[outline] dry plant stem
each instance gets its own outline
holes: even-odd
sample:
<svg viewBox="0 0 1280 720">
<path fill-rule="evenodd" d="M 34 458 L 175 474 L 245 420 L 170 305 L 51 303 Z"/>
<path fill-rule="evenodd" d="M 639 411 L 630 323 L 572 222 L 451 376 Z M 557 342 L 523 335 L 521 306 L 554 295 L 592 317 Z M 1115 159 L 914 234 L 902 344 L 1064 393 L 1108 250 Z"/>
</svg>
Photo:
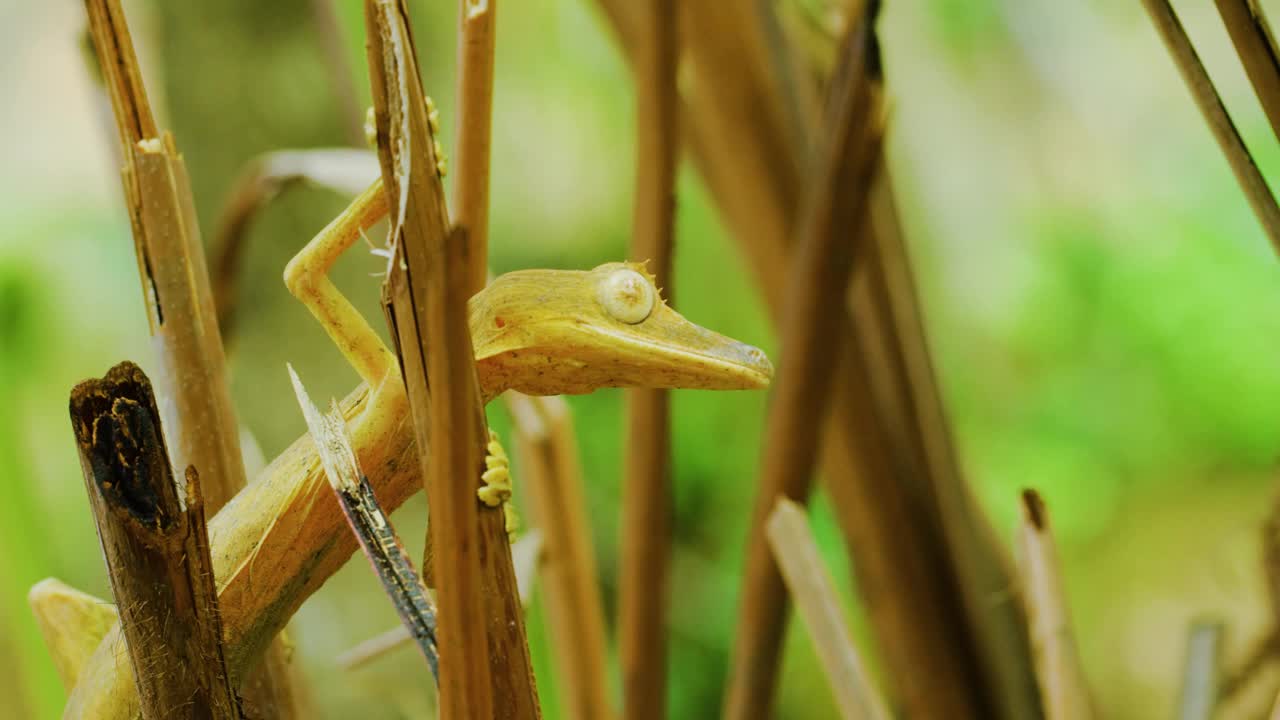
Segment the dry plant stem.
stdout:
<svg viewBox="0 0 1280 720">
<path fill-rule="evenodd" d="M 198 474 L 189 466 L 184 479 L 176 480 L 170 468 L 158 410 L 148 378 L 133 363 L 116 365 L 103 379 L 86 381 L 71 391 L 71 418 L 90 499 L 141 700 L 141 715 L 148 720 L 182 716 L 223 720 L 242 716 L 229 676 L 222 648 L 222 631 Z"/>
<path fill-rule="evenodd" d="M 1206 71 L 1168 0 L 1142 0 L 1151 19 L 1172 57 L 1252 208 L 1274 249 L 1280 253 L 1280 210 L 1265 180 L 1259 171 L 1223 104 Z"/>
<path fill-rule="evenodd" d="M 842 714 L 844 720 L 889 720 L 890 716 L 885 702 L 867 677 L 846 620 L 833 582 L 824 565 L 801 506 L 780 496 L 767 522 L 768 540 L 802 619 L 808 630 Z"/>
<path fill-rule="evenodd" d="M 494 717 L 526 719 L 540 717 L 508 540 L 501 509 L 481 509 L 475 494 L 483 469 L 483 451 L 488 439 L 467 318 L 466 303 L 471 294 L 466 232 L 450 231 L 418 70 L 403 2 L 366 0 L 369 57 L 380 157 L 397 247 L 387 280 L 392 319 L 431 508 L 430 528 L 440 616 L 439 639 L 443 663 L 440 679 L 442 716 L 453 718 Z"/>
<path fill-rule="evenodd" d="M 522 486 L 528 490 L 533 523 L 545 533 L 544 557 L 539 567 L 542 579 L 540 588 L 552 643 L 565 718 L 572 720 L 606 720 L 617 715 L 611 705 L 606 671 L 608 658 L 603 604 L 597 582 L 598 570 L 588 524 L 576 438 L 569 408 L 560 397 L 532 397 L 509 391 L 505 396 L 512 417 Z"/>
<path fill-rule="evenodd" d="M 771 706 L 785 622 L 786 593 L 764 529 L 779 496 L 807 502 L 833 375 L 844 347 L 832 343 L 827 321 L 831 310 L 842 306 L 858 241 L 865 238 L 867 197 L 879 158 L 882 129 L 878 89 L 867 75 L 865 60 L 870 29 L 864 21 L 847 35 L 840 55 L 843 72 L 831 89 L 826 126 L 811 178 L 807 182 L 805 209 L 797 233 L 800 239 L 788 271 L 787 292 L 783 313 L 781 362 L 767 421 L 760 477 L 747 544 L 747 554 L 724 715 L 731 720 L 752 719 Z M 859 237 L 850 235 L 851 228 L 864 228 Z"/>
<path fill-rule="evenodd" d="M 1260 3 L 1256 0 L 1215 0 L 1219 12 L 1276 137 L 1280 140 L 1280 61 L 1275 40 Z"/>
<path fill-rule="evenodd" d="M 54 578 L 47 578 L 33 586 L 28 595 L 28 601 L 60 678 L 69 693 L 75 685 L 84 667 L 102 639 L 119 619 L 112 604 L 71 587 Z"/>
<path fill-rule="evenodd" d="M 1188 646 L 1178 713 L 1179 720 L 1210 720 L 1214 715 L 1218 700 L 1219 664 L 1224 625 L 1215 621 L 1198 621 L 1193 624 L 1188 635 Z"/>
<path fill-rule="evenodd" d="M 487 249 L 491 129 L 497 0 L 459 0 L 458 87 L 457 140 L 454 215 L 454 222 L 467 230 L 469 264 L 468 282 L 473 294 L 483 288 L 487 278 Z"/>
<path fill-rule="evenodd" d="M 204 479 L 204 498 L 210 515 L 216 513 L 246 482 L 235 417 L 225 370 L 225 359 L 187 172 L 171 135 L 157 131 L 119 0 L 86 0 L 90 31 L 116 119 L 124 161 L 123 182 L 150 328 L 157 351 L 157 386 L 163 399 L 172 467 L 194 466 Z M 248 705 L 287 719 L 298 713 L 284 645 L 276 644 L 244 691 Z"/>
<path fill-rule="evenodd" d="M 291 365 L 289 369 L 294 389 L 325 469 L 326 475 L 351 529 L 406 628 L 424 656 L 434 676 L 438 677 L 435 610 L 426 589 L 414 568 L 389 518 L 380 506 L 366 477 L 362 474 L 345 428 L 345 420 L 334 402 L 330 414 L 323 415 L 311 402 Z"/>
<path fill-rule="evenodd" d="M 335 0 L 312 0 L 312 16 L 319 40 L 324 62 L 329 74 L 331 88 L 340 111 L 340 119 L 348 144 L 357 147 L 363 147 L 365 142 L 364 125 L 364 109 L 359 100 L 353 75 L 348 59 L 343 31 L 335 6 Z"/>
<path fill-rule="evenodd" d="M 990 602 L 1005 591 L 987 592 L 985 606 L 962 606 L 955 601 L 963 587 L 966 597 L 978 597 L 985 585 L 953 568 L 928 478 L 917 471 L 918 461 L 887 454 L 893 426 L 882 426 L 884 410 L 873 405 L 874 389 L 885 383 L 880 366 L 870 365 L 872 348 L 861 345 L 847 314 L 832 310 L 832 344 L 849 348 L 837 373 L 822 459 L 825 479 L 852 554 L 892 688 L 908 713 L 923 716 L 993 716 L 993 703 L 1002 703 L 1004 717 L 1031 717 L 1039 711 L 1027 645 L 1007 644 L 1008 657 L 983 663 L 983 653 L 1001 652 L 1001 645 L 985 650 L 976 627 L 992 623 L 1019 629 L 1023 623 L 1014 602 Z M 783 285 L 777 268 L 785 266 L 798 183 L 795 159 L 779 149 L 788 146 L 770 110 L 777 106 L 755 67 L 741 59 L 751 57 L 752 41 L 728 14 L 698 2 L 684 5 L 685 34 L 690 71 L 684 90 L 683 115 L 694 157 L 716 201 L 739 240 L 777 322 L 782 307 Z M 638 29 L 634 4 L 615 0 L 599 0 L 629 56 L 634 54 Z M 882 219 L 893 205 L 876 200 L 873 205 L 875 235 L 883 232 Z M 980 554 L 999 554 L 989 538 Z M 1005 570 L 997 563 L 983 573 L 999 574 Z M 1002 590 L 1012 582 L 1006 572 Z M 968 521 L 983 524 L 981 516 Z"/>
<path fill-rule="evenodd" d="M 1020 584 L 1027 613 L 1032 647 L 1035 654 L 1036 670 L 1047 720 L 1087 720 L 1095 715 L 1077 650 L 1057 555 L 1056 545 L 1044 502 L 1034 490 L 1025 490 L 1022 495 L 1020 523 L 1016 538 L 1018 553 Z"/>
<path fill-rule="evenodd" d="M 669 392 L 655 389 L 631 389 L 627 391 L 627 438 L 623 492 L 618 644 L 622 677 L 624 718 L 659 720 L 666 716 L 666 622 L 668 598 L 671 526 Z M 678 51 L 675 0 L 641 0 L 643 28 L 635 62 L 637 161 L 631 256 L 634 261 L 646 262 L 671 303 L 675 204 L 674 189 L 678 144 L 677 127 L 678 99 L 676 81 Z"/>
</svg>

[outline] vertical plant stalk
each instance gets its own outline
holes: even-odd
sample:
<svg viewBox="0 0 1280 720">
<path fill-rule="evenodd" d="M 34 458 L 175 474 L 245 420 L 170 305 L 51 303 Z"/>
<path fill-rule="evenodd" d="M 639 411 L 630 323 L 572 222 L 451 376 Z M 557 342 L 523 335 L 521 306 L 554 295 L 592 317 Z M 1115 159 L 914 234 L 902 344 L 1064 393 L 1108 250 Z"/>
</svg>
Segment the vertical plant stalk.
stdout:
<svg viewBox="0 0 1280 720">
<path fill-rule="evenodd" d="M 1215 0 L 1216 6 L 1276 137 L 1280 141 L 1280 59 L 1274 37 L 1261 5 L 1257 0 Z"/>
<path fill-rule="evenodd" d="M 472 293 L 479 292 L 486 285 L 488 265 L 487 261 L 489 186 L 497 0 L 460 0 L 458 46 L 458 89 L 457 138 L 454 221 L 467 230 L 469 265 L 468 280 Z"/>
<path fill-rule="evenodd" d="M 1273 248 L 1280 253 L 1280 210 L 1270 189 L 1251 156 L 1176 14 L 1167 0 L 1142 0 L 1149 15 L 1228 162 L 1240 186 Z"/>
<path fill-rule="evenodd" d="M 844 720 L 891 720 L 887 705 L 867 676 L 845 619 L 834 584 L 824 565 L 801 506 L 780 496 L 767 522 L 768 540 L 801 617 L 808 630 Z"/>
<path fill-rule="evenodd" d="M 999 588 L 1008 588 L 1013 578 L 999 562 L 977 575 L 953 563 L 934 491 L 948 477 L 963 479 L 957 471 L 934 480 L 920 458 L 895 452 L 921 441 L 892 435 L 911 428 L 887 421 L 907 414 L 876 402 L 880 387 L 903 380 L 885 376 L 896 369 L 881 338 L 865 338 L 854 330 L 869 317 L 884 317 L 884 308 L 855 308 L 857 324 L 843 308 L 833 308 L 828 321 L 832 346 L 846 348 L 831 389 L 831 410 L 823 441 L 822 474 L 853 559 L 855 572 L 885 666 L 890 694 L 899 698 L 906 714 L 925 716 L 1033 717 L 1040 712 L 1028 645 L 1021 641 L 987 645 L 983 627 L 1023 629 L 1025 625 L 1016 602 L 991 602 L 983 577 L 1003 574 Z M 760 43 L 740 21 L 750 13 L 749 0 L 733 0 L 733 8 L 692 2 L 683 6 L 682 32 L 689 71 L 681 82 L 685 136 L 697 166 L 749 262 L 776 325 L 781 323 L 785 273 L 793 221 L 799 202 L 799 160 L 775 114 L 778 103 L 754 58 Z M 633 63 L 640 29 L 636 4 L 620 0 L 597 0 Z M 873 230 L 876 236 L 897 224 L 892 203 L 872 198 Z M 985 544 L 973 556 L 1000 556 L 989 529 L 973 536 Z M 982 596 L 989 601 L 980 607 L 968 606 L 962 599 Z M 855 273 L 855 287 L 867 281 L 862 270 Z M 965 520 L 981 527 L 986 520 L 980 515 Z"/>
<path fill-rule="evenodd" d="M 189 466 L 183 479 L 176 479 L 171 471 L 159 413 L 149 380 L 134 364 L 125 362 L 112 369 L 103 379 L 86 381 L 71 391 L 71 418 L 86 484 L 141 699 L 141 715 L 147 720 L 184 716 L 219 720 L 243 717 L 229 678 L 222 645 L 222 630 L 198 474 Z"/>
<path fill-rule="evenodd" d="M 806 201 L 797 232 L 800 239 L 788 270 L 787 295 L 783 312 L 781 363 L 766 424 L 761 471 L 747 544 L 747 553 L 724 714 L 729 720 L 747 720 L 768 711 L 773 699 L 786 616 L 786 590 L 766 535 L 766 524 L 780 496 L 805 504 L 810 494 L 832 377 L 844 348 L 832 342 L 827 322 L 833 308 L 842 307 L 857 247 L 867 235 L 866 201 L 879 160 L 883 126 L 877 80 L 868 76 L 866 62 L 870 29 L 868 22 L 855 23 L 844 40 L 840 62 L 842 71 L 831 87 L 824 133 L 811 177 L 806 184 Z M 851 237 L 853 227 L 862 231 Z"/>
<path fill-rule="evenodd" d="M 565 716 L 570 720 L 607 720 L 617 715 L 611 705 L 606 669 L 608 660 L 604 611 L 597 580 L 598 570 L 588 524 L 576 438 L 569 409 L 562 397 L 529 397 L 510 390 L 505 396 L 512 417 L 522 486 L 527 489 L 534 523 L 544 534 L 543 560 L 539 565 L 542 580 L 540 589 L 548 624 Z"/>
<path fill-rule="evenodd" d="M 160 133 L 155 122 L 119 0 L 86 0 L 90 33 L 114 112 L 124 164 L 122 176 L 144 297 L 157 354 L 157 383 L 170 435 L 169 449 L 172 468 L 195 467 L 204 480 L 204 497 L 209 515 L 216 514 L 246 483 L 236 420 L 226 377 L 225 358 L 187 171 L 171 134 Z M 300 710 L 285 648 L 278 640 L 255 675 L 246 681 L 246 704 L 264 713 L 292 719 Z"/>
<path fill-rule="evenodd" d="M 1047 720 L 1088 720 L 1095 715 L 1088 686 L 1080 662 L 1060 570 L 1055 541 L 1044 502 L 1034 490 L 1025 490 L 1021 500 L 1021 520 L 1016 539 L 1018 550 L 1020 584 L 1027 612 L 1032 647 L 1035 654 L 1036 670 Z"/>
<path fill-rule="evenodd" d="M 364 125 L 364 110 L 359 101 L 353 73 L 348 58 L 343 30 L 335 5 L 335 0 L 311 0 L 313 21 L 318 37 L 324 62 L 329 75 L 330 85 L 340 112 L 342 126 L 348 144 L 357 147 L 364 147 L 365 140 Z"/>
<path fill-rule="evenodd" d="M 623 494 L 618 643 L 622 677 L 624 718 L 658 720 L 666 716 L 666 689 L 667 615 L 671 528 L 669 391 L 654 389 L 628 389 L 627 394 L 627 438 Z M 672 0 L 643 0 L 643 29 L 635 63 L 637 143 L 637 166 L 631 259 L 648 263 L 659 288 L 665 288 L 668 303 L 672 300 L 675 193 L 675 174 L 678 155 L 676 70 L 677 66 L 676 3 Z"/>
<path fill-rule="evenodd" d="M 381 167 L 391 212 L 393 252 L 384 296 L 390 300 L 389 316 L 401 361 L 430 508 L 430 537 L 438 586 L 441 710 L 443 718 L 538 718 L 539 714 L 523 620 L 502 509 L 481 507 L 476 492 L 484 468 L 483 451 L 488 441 L 465 306 L 471 293 L 466 232 L 459 228 L 451 232 L 406 11 L 401 0 L 366 0 L 367 44 Z"/>
</svg>

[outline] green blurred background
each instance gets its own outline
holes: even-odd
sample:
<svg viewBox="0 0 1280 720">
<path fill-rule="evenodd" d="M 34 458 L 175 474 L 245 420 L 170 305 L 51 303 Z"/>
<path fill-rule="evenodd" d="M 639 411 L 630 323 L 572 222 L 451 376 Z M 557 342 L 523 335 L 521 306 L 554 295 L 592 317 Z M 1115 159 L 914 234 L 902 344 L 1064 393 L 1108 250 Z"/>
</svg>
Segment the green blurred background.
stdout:
<svg viewBox="0 0 1280 720">
<path fill-rule="evenodd" d="M 1101 704 L 1113 718 L 1169 717 L 1189 621 L 1207 615 L 1229 622 L 1228 653 L 1236 658 L 1266 627 L 1258 529 L 1271 504 L 1280 434 L 1280 268 L 1138 3 L 1019 0 L 900 0 L 886 4 L 881 26 L 891 101 L 890 153 L 955 432 L 972 482 L 1001 530 L 1012 528 L 1018 489 L 1040 488 L 1054 515 L 1085 666 Z M 27 587 L 49 575 L 105 598 L 109 593 L 65 412 L 71 385 L 124 359 L 153 364 L 108 122 L 88 82 L 79 45 L 84 9 L 76 2 L 4 3 L 0 42 L 0 381 L 0 668 L 3 717 L 57 718 L 64 695 L 25 604 Z M 492 262 L 495 272 L 533 266 L 587 268 L 625 255 L 629 230 L 634 106 L 627 69 L 590 0 L 506 0 L 500 7 L 494 128 Z M 206 240 L 241 164 L 266 150 L 341 144 L 346 135 L 309 1 L 161 3 L 126 2 L 153 97 L 188 160 Z M 669 705 L 675 718 L 713 717 L 718 712 L 766 394 L 681 392 L 674 401 L 677 521 Z M 288 296 L 279 277 L 285 263 L 345 202 L 330 192 L 302 189 L 289 192 L 254 225 L 242 283 L 239 329 L 230 340 L 232 384 L 241 422 L 269 458 L 304 430 L 283 370 L 292 361 L 317 397 L 344 394 L 357 379 L 306 312 Z M 396 622 L 363 562 L 354 562 L 305 605 L 292 627 L 323 717 L 424 717 L 433 702 L 419 658 L 405 650 L 348 674 L 334 668 L 334 655 Z M 776 343 L 737 252 L 687 163 L 680 177 L 676 288 L 678 309 L 695 321 L 776 352 Z M 611 617 L 617 576 L 621 394 L 605 392 L 571 400 L 580 435 L 593 530 Z M 1280 154 L 1211 4 L 1185 1 L 1178 8 L 1265 174 L 1280 174 Z M 416 37 L 428 90 L 441 106 L 450 147 L 456 2 L 414 0 Z M 790 632 L 778 717 L 836 717 L 804 631 Z M 340 263 L 336 280 L 376 322 L 379 259 L 355 251 Z M 359 1 L 340 0 L 343 46 L 362 103 L 368 102 Z M 557 718 L 556 682 L 536 601 L 529 629 L 546 717 Z M 812 520 L 856 616 L 856 600 L 838 534 L 820 495 Z M 420 554 L 425 508 L 418 496 L 396 518 L 414 553 Z"/>
</svg>

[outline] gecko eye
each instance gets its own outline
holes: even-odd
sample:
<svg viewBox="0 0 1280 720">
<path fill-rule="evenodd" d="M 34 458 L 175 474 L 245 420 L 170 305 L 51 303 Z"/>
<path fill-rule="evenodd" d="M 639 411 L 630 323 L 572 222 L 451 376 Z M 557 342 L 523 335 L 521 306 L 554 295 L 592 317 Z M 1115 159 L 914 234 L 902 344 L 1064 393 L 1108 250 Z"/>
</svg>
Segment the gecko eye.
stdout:
<svg viewBox="0 0 1280 720">
<path fill-rule="evenodd" d="M 624 323 L 635 324 L 642 322 L 650 315 L 655 303 L 655 291 L 651 283 L 638 272 L 628 269 L 619 269 L 610 274 L 602 281 L 599 291 L 599 300 L 610 316 Z"/>
</svg>

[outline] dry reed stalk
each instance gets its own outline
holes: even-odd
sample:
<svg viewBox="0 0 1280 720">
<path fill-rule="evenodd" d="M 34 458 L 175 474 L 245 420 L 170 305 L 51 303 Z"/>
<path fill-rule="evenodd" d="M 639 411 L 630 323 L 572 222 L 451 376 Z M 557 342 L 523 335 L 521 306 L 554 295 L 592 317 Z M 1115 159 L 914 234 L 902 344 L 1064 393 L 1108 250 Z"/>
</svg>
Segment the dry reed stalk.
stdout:
<svg viewBox="0 0 1280 720">
<path fill-rule="evenodd" d="M 141 716 L 147 720 L 159 720 L 179 715 L 220 720 L 243 717 L 224 662 L 221 625 L 198 473 L 189 465 L 183 479 L 176 479 L 170 466 L 158 408 L 148 379 L 135 365 L 125 362 L 113 368 L 103 379 L 85 381 L 71 392 L 71 417 L 85 480 L 140 697 Z"/>
<path fill-rule="evenodd" d="M 627 407 L 622 509 L 618 637 L 622 681 L 624 718 L 660 720 L 666 716 L 666 691 L 667 613 L 671 543 L 670 442 L 670 396 L 667 390 L 636 388 L 626 390 Z M 646 263 L 670 303 L 672 296 L 676 166 L 678 158 L 676 69 L 678 59 L 676 4 L 674 0 L 643 0 L 642 27 L 634 65 L 636 96 L 636 174 L 631 259 Z"/>
<path fill-rule="evenodd" d="M 467 230 L 469 264 L 468 283 L 473 294 L 484 288 L 487 280 L 488 220 L 491 127 L 497 0 L 459 0 L 457 141 L 454 210 L 454 222 Z"/>
<path fill-rule="evenodd" d="M 484 469 L 483 451 L 488 441 L 465 306 L 471 294 L 468 249 L 465 229 L 450 231 L 436 154 L 403 0 L 365 0 L 368 48 L 381 165 L 391 212 L 394 251 L 386 289 L 419 449 L 419 461 L 429 496 L 431 544 L 439 590 L 439 640 L 443 662 L 440 678 L 442 716 L 449 717 L 538 718 L 539 711 L 503 513 L 497 508 L 482 511 L 475 493 Z"/>
<path fill-rule="evenodd" d="M 780 496 L 767 522 L 768 540 L 801 617 L 808 630 L 844 720 L 889 720 L 890 715 L 885 701 L 867 677 L 846 620 L 833 582 L 823 562 L 801 506 Z"/>
<path fill-rule="evenodd" d="M 318 37 L 325 66 L 329 76 L 329 84 L 338 106 L 341 123 L 348 144 L 357 147 L 363 147 L 365 140 L 364 124 L 365 112 L 359 101 L 353 73 L 351 69 L 346 50 L 346 43 L 334 0 L 312 0 L 312 18 Z"/>
<path fill-rule="evenodd" d="M 1178 710 L 1178 720 L 1211 720 L 1215 715 L 1215 710 L 1219 701 L 1220 659 L 1224 624 L 1216 621 L 1198 621 L 1193 623 L 1188 636 L 1187 654 L 1184 665 L 1183 679 Z"/>
<path fill-rule="evenodd" d="M 1143 0 L 1152 22 L 1172 57 L 1226 159 L 1268 239 L 1276 251 L 1280 253 L 1280 210 L 1270 189 L 1257 167 L 1180 22 L 1168 0 Z"/>
<path fill-rule="evenodd" d="M 833 310 L 831 347 L 848 347 L 832 390 L 832 410 L 824 441 L 823 474 L 851 552 L 880 648 L 890 672 L 885 673 L 908 712 L 924 716 L 989 716 L 999 704 L 1008 717 L 1027 717 L 1039 712 L 1028 648 L 1012 645 L 1009 658 L 997 663 L 985 661 L 979 633 L 970 628 L 996 619 L 1010 628 L 1022 626 L 1013 602 L 972 608 L 956 602 L 961 587 L 976 580 L 957 574 L 950 557 L 929 478 L 918 470 L 923 461 L 888 454 L 884 409 L 873 407 L 874 390 L 886 382 L 880 366 L 869 366 L 877 350 L 859 346 L 853 325 L 842 310 Z M 685 5 L 690 74 L 683 86 L 686 138 L 715 201 L 743 249 L 776 322 L 782 307 L 783 284 L 776 268 L 786 266 L 789 225 L 798 185 L 795 159 L 788 156 L 786 140 L 769 113 L 778 105 L 752 62 L 752 41 L 726 16 L 739 15 L 696 3 Z M 628 54 L 633 55 L 638 27 L 633 4 L 615 0 L 598 0 Z M 886 204 L 873 198 L 873 218 L 882 218 Z M 978 555 L 998 553 L 990 547 Z M 895 417 L 909 417 L 903 409 Z"/>
<path fill-rule="evenodd" d="M 224 506 L 246 483 L 238 431 L 225 370 L 225 359 L 186 167 L 170 133 L 160 133 L 153 116 L 119 0 L 86 0 L 89 28 L 115 116 L 124 165 L 123 182 L 150 328 L 157 350 L 157 386 L 164 405 L 172 467 L 194 466 L 204 479 L 204 497 L 210 516 Z M 300 699 L 283 644 L 277 643 L 244 691 L 248 706 L 289 719 L 299 714 Z"/>
<path fill-rule="evenodd" d="M 1036 663 L 1036 671 L 1047 720 L 1087 720 L 1095 716 L 1088 687 L 1079 658 L 1063 585 L 1055 541 L 1044 502 L 1034 490 L 1025 490 L 1020 501 L 1021 520 L 1016 537 L 1021 593 L 1026 607 L 1032 647 Z"/>
<path fill-rule="evenodd" d="M 606 669 L 608 660 L 604 608 L 597 582 L 598 572 L 586 511 L 576 438 L 569 409 L 562 397 L 530 397 L 511 391 L 505 395 L 512 418 L 522 487 L 527 488 L 534 525 L 542 529 L 545 541 L 542 561 L 539 566 L 542 579 L 540 591 L 544 603 L 565 717 L 571 720 L 606 720 L 617 715 L 610 703 Z"/>
<path fill-rule="evenodd" d="M 1276 137 L 1280 140 L 1280 61 L 1275 40 L 1261 5 L 1257 0 L 1215 0 L 1216 5 L 1237 52 Z"/>
<path fill-rule="evenodd" d="M 800 239 L 790 264 L 782 322 L 781 361 L 766 425 L 760 476 L 749 535 L 724 716 L 733 720 L 755 717 L 772 705 L 786 616 L 786 591 L 764 529 L 779 497 L 807 502 L 832 378 L 844 348 L 831 346 L 831 335 L 827 323 L 831 308 L 843 305 L 857 247 L 865 238 L 867 198 L 874 170 L 878 167 L 883 125 L 877 81 L 868 76 L 866 64 L 870 27 L 863 22 L 846 36 L 841 52 L 842 76 L 832 85 L 825 128 L 811 177 L 807 181 L 804 211 L 796 232 Z M 864 228 L 851 238 L 851 228 Z"/>
<path fill-rule="evenodd" d="M 119 619 L 114 606 L 106 601 L 79 591 L 54 578 L 46 578 L 32 587 L 28 595 L 28 600 L 51 658 L 66 690 L 70 692 L 77 682 L 84 667 L 104 636 Z"/>
</svg>

